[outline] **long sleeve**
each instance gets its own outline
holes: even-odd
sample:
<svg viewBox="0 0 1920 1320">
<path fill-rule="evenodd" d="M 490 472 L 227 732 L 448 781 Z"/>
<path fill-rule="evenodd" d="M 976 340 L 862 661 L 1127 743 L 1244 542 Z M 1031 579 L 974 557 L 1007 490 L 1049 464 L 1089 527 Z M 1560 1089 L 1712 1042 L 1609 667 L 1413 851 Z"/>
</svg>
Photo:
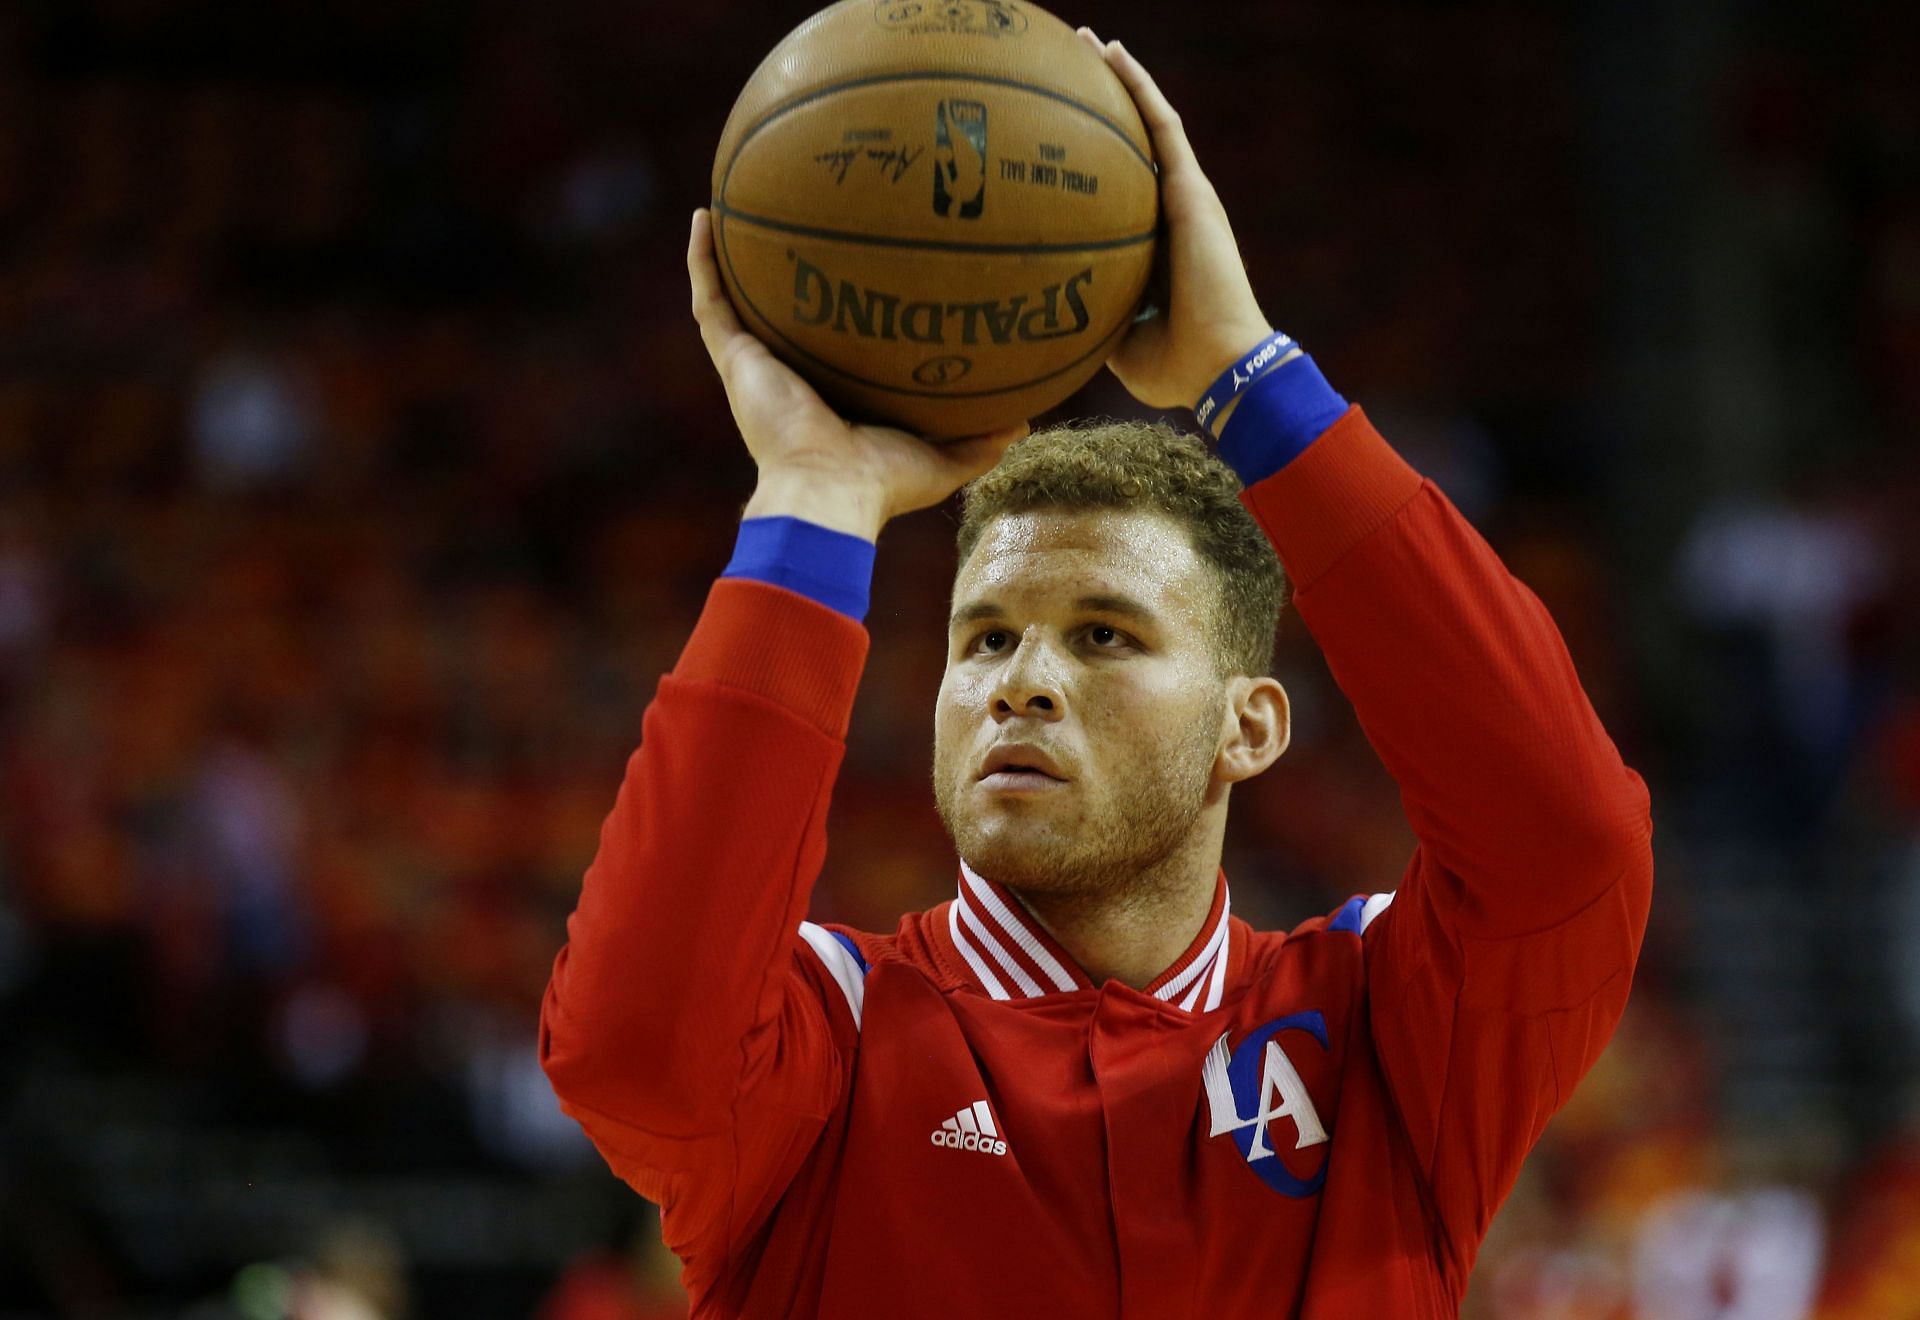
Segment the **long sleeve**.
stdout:
<svg viewBox="0 0 1920 1320">
<path fill-rule="evenodd" d="M 842 983 L 858 954 L 817 929 L 798 931 L 826 851 L 825 820 L 868 638 L 855 620 L 784 588 L 744 579 L 719 580 L 673 673 L 661 679 L 558 956 L 541 1012 L 540 1055 L 564 1110 L 579 1121 L 618 1175 L 662 1206 L 665 1235 L 696 1275 L 709 1269 L 768 1213 L 845 1090 L 857 1024 L 858 990 Z"/>
<path fill-rule="evenodd" d="M 1251 486 L 1242 497 L 1274 543 L 1295 584 L 1297 606 L 1400 792 L 1419 845 L 1391 904 L 1363 926 L 1371 1035 L 1389 1090 L 1427 1181 L 1443 1265 L 1458 1294 L 1488 1224 L 1548 1119 L 1599 1055 L 1622 1013 L 1649 906 L 1652 870 L 1648 797 L 1639 776 L 1625 766 L 1590 707 L 1553 620 L 1441 493 L 1398 458 L 1355 407 L 1288 464 Z"/>
</svg>

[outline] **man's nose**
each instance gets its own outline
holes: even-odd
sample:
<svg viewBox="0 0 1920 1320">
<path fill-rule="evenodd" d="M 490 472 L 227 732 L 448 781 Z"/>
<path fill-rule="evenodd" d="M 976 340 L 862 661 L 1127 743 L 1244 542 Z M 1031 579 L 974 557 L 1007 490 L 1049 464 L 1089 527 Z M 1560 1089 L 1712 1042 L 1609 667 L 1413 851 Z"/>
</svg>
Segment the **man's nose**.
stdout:
<svg viewBox="0 0 1920 1320">
<path fill-rule="evenodd" d="M 1024 715 L 1049 720 L 1061 719 L 1065 711 L 1065 695 L 1059 659 L 1033 629 L 1020 639 L 991 697 L 991 710 L 996 721 Z"/>
</svg>

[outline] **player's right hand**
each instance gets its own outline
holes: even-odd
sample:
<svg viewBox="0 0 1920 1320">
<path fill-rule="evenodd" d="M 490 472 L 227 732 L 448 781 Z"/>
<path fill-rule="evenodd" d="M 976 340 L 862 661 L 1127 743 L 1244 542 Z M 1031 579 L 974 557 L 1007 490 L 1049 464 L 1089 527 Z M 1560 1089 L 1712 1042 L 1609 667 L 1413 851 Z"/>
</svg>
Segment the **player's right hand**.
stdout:
<svg viewBox="0 0 1920 1320">
<path fill-rule="evenodd" d="M 1190 407 L 1222 371 L 1273 333 L 1254 295 L 1225 210 L 1216 190 L 1200 167 L 1180 117 L 1143 65 L 1117 41 L 1102 42 L 1089 27 L 1078 32 L 1105 60 L 1132 97 L 1151 136 L 1158 165 L 1170 290 L 1164 314 L 1136 323 L 1106 364 L 1134 397 L 1154 408 Z"/>
<path fill-rule="evenodd" d="M 706 347 L 723 384 L 736 425 L 758 467 L 760 480 L 745 512 L 747 517 L 789 515 L 872 540 L 889 518 L 941 502 L 968 481 L 992 468 L 1009 445 L 1028 432 L 1025 423 L 990 435 L 937 444 L 893 428 L 848 423 L 824 402 L 815 390 L 742 325 L 724 289 L 714 254 L 710 214 L 702 207 L 694 212 L 687 256 L 693 311 Z"/>
</svg>

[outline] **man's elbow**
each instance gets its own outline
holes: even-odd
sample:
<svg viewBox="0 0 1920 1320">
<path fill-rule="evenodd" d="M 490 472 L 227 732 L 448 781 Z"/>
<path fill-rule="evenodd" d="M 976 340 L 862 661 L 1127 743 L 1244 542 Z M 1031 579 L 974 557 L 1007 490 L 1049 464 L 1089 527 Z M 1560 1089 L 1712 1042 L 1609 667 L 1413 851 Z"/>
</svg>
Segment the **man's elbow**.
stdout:
<svg viewBox="0 0 1920 1320">
<path fill-rule="evenodd" d="M 1637 897 L 1634 905 L 1643 926 L 1653 881 L 1652 817 L 1650 796 L 1644 781 L 1636 772 L 1622 766 L 1623 785 L 1597 821 L 1598 846 L 1615 881 Z"/>
<path fill-rule="evenodd" d="M 1602 786 L 1591 786 L 1575 800 L 1563 803 L 1551 815 L 1551 823 L 1540 835 L 1550 852 L 1554 870 L 1565 877 L 1572 893 L 1591 896 L 1617 884 L 1640 895 L 1650 892 L 1652 880 L 1652 826 L 1650 800 L 1644 781 L 1632 770 L 1621 765 L 1618 778 Z"/>
<path fill-rule="evenodd" d="M 1636 961 L 1650 912 L 1654 868 L 1650 800 L 1644 783 L 1634 771 L 1622 768 L 1625 779 L 1618 793 L 1592 804 L 1592 809 L 1567 827 L 1566 842 L 1571 854 L 1580 857 L 1580 869 L 1587 880 L 1579 887 L 1595 895 L 1615 894 L 1614 901 L 1599 903 L 1601 910 L 1611 913 L 1620 952 L 1629 967 Z"/>
<path fill-rule="evenodd" d="M 604 1033 L 574 1019 L 560 1006 L 557 977 L 548 987 L 541 1009 L 538 1038 L 539 1061 L 556 1095 L 568 1110 L 582 1108 L 597 1112 L 610 1112 L 615 1098 L 630 1101 L 634 1098 L 615 1062 L 620 1056 Z"/>
<path fill-rule="evenodd" d="M 1465 840 L 1452 850 L 1438 850 L 1442 865 L 1459 876 L 1464 889 L 1460 913 L 1466 932 L 1481 938 L 1510 938 L 1557 928 L 1611 893 L 1626 901 L 1617 905 L 1635 948 L 1646 919 L 1652 884 L 1652 826 L 1647 792 L 1638 775 L 1622 767 L 1620 779 L 1597 791 L 1569 794 L 1554 802 L 1536 802 L 1504 832 L 1490 828 L 1484 836 L 1499 840 L 1482 847 Z"/>
</svg>

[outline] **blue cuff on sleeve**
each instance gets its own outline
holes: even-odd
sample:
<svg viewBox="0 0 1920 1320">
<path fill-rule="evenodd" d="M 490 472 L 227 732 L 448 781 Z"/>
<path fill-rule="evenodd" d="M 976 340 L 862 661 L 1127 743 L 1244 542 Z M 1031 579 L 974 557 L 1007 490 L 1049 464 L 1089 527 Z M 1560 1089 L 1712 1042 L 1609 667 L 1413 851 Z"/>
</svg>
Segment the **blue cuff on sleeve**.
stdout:
<svg viewBox="0 0 1920 1320">
<path fill-rule="evenodd" d="M 733 556 L 721 576 L 752 579 L 786 588 L 861 621 L 868 610 L 871 580 L 877 547 L 865 539 L 789 516 L 746 519 L 741 524 Z"/>
<path fill-rule="evenodd" d="M 1219 444 L 1220 455 L 1235 471 L 1247 487 L 1283 468 L 1346 413 L 1349 401 L 1334 391 L 1311 358 L 1304 353 L 1251 386 L 1228 417 Z"/>
</svg>

